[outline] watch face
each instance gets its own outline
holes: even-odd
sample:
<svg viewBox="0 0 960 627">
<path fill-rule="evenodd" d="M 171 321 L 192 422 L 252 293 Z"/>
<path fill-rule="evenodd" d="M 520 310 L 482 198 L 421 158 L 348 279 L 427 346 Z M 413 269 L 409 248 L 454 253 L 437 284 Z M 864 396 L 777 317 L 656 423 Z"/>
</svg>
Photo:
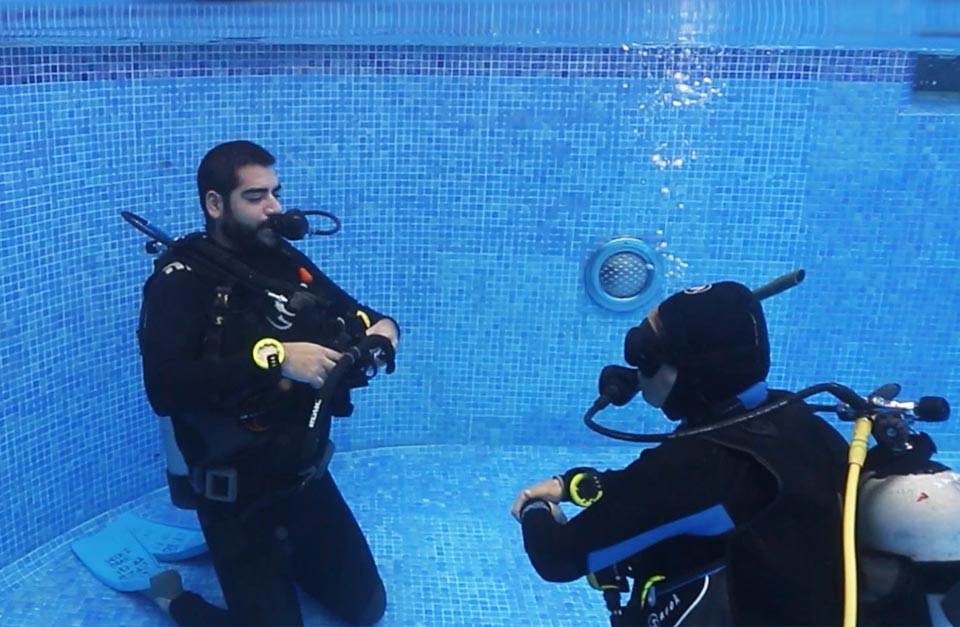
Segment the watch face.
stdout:
<svg viewBox="0 0 960 627">
<path fill-rule="evenodd" d="M 571 483 L 570 490 L 571 499 L 575 504 L 585 507 L 592 504 L 601 498 L 603 494 L 599 478 L 593 472 L 584 472 L 575 476 Z"/>
<path fill-rule="evenodd" d="M 254 348 L 253 357 L 258 366 L 265 369 L 278 367 L 283 357 L 283 349 L 279 342 L 270 338 L 265 338 L 257 343 Z"/>
</svg>

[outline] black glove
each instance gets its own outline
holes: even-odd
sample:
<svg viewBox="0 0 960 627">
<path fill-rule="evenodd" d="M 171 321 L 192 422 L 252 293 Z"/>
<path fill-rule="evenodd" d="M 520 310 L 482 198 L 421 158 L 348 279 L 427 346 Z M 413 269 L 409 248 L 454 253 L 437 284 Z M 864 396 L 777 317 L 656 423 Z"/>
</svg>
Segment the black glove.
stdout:
<svg viewBox="0 0 960 627">
<path fill-rule="evenodd" d="M 356 354 L 356 362 L 367 367 L 384 365 L 387 374 L 392 374 L 395 369 L 395 350 L 391 341 L 383 335 L 374 334 L 363 338 L 353 347 L 348 351 Z"/>
</svg>

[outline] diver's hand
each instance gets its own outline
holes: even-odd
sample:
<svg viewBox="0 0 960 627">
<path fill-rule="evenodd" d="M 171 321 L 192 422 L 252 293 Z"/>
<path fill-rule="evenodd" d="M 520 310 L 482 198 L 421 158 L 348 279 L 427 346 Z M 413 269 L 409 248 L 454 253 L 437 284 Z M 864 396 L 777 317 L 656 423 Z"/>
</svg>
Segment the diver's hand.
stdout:
<svg viewBox="0 0 960 627">
<path fill-rule="evenodd" d="M 292 380 L 308 384 L 317 389 L 321 387 L 338 360 L 342 357 L 342 353 L 325 346 L 308 342 L 290 342 L 283 344 L 285 356 L 281 366 L 283 376 Z"/>
<path fill-rule="evenodd" d="M 518 496 L 511 510 L 512 515 L 519 521 L 520 512 L 524 504 L 531 499 L 540 499 L 546 501 L 552 505 L 551 512 L 554 513 L 554 518 L 558 518 L 554 510 L 559 511 L 562 517 L 562 513 L 556 505 L 562 499 L 562 485 L 559 479 L 554 477 L 540 482 L 522 490 Z"/>
</svg>

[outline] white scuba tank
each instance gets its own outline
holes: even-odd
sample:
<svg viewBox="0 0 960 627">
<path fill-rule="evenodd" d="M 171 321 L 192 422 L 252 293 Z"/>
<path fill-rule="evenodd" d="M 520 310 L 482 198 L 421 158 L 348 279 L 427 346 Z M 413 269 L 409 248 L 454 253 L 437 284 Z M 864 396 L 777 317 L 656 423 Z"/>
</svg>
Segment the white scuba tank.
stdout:
<svg viewBox="0 0 960 627">
<path fill-rule="evenodd" d="M 881 476 L 871 472 L 866 474 L 860 483 L 857 513 L 857 533 L 862 601 L 875 601 L 895 592 L 894 587 L 910 577 L 903 573 L 908 570 L 916 572 L 919 566 L 960 564 L 960 473 L 930 462 L 913 474 L 896 474 Z M 942 591 L 925 591 L 931 626 L 957 626 L 956 617 L 952 623 L 944 612 Z"/>
<path fill-rule="evenodd" d="M 905 557 L 917 562 L 941 562 L 960 561 L 960 474 L 949 468 L 938 472 L 906 475 L 894 475 L 878 478 L 871 473 L 861 481 L 859 492 L 857 526 L 858 545 L 862 548 Z"/>
</svg>

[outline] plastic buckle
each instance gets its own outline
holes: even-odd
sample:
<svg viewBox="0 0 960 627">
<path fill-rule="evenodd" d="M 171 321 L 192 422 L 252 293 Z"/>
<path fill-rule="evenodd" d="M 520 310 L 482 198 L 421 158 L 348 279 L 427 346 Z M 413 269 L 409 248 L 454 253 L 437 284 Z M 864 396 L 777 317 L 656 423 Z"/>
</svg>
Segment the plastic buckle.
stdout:
<svg viewBox="0 0 960 627">
<path fill-rule="evenodd" d="M 208 499 L 221 502 L 232 503 L 236 502 L 238 491 L 237 489 L 238 479 L 237 469 L 230 467 L 208 469 L 205 474 L 204 496 Z"/>
</svg>

